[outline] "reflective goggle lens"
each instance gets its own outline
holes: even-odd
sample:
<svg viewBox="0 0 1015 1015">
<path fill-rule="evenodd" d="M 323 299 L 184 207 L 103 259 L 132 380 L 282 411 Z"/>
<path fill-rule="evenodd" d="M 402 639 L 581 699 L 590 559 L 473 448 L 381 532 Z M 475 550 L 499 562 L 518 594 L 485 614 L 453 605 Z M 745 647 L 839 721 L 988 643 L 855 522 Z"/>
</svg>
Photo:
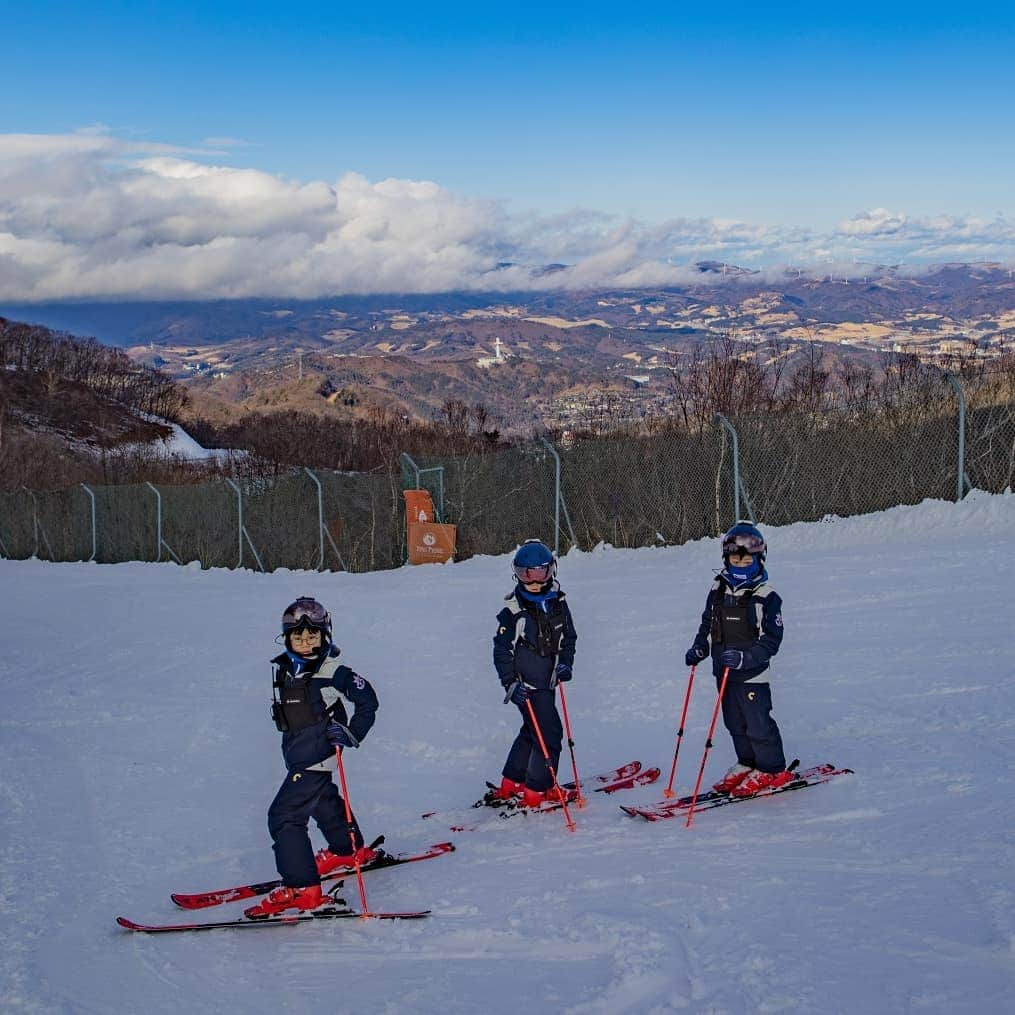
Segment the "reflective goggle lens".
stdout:
<svg viewBox="0 0 1015 1015">
<path fill-rule="evenodd" d="M 282 620 L 283 628 L 287 630 L 303 626 L 325 627 L 329 618 L 327 612 L 321 604 L 315 602 L 305 603 L 298 602 L 286 610 Z"/>
<path fill-rule="evenodd" d="M 521 567 L 517 565 L 513 567 L 514 573 L 519 582 L 523 584 L 544 583 L 549 580 L 552 572 L 552 563 L 530 567 Z"/>
<path fill-rule="evenodd" d="M 741 535 L 739 534 L 729 540 L 723 542 L 723 553 L 725 557 L 737 551 L 752 555 L 764 552 L 764 542 L 756 537 L 747 534 Z"/>
</svg>

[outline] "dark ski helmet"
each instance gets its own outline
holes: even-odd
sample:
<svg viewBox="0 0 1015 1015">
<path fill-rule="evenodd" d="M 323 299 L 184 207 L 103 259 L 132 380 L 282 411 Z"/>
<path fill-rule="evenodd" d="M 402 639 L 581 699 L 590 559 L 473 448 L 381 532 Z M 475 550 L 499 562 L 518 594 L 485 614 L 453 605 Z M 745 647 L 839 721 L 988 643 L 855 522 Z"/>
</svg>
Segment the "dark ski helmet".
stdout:
<svg viewBox="0 0 1015 1015">
<path fill-rule="evenodd" d="M 722 538 L 722 554 L 724 562 L 728 563 L 728 559 L 734 548 L 739 548 L 751 554 L 757 563 L 764 564 L 767 553 L 767 546 L 761 532 L 751 523 L 744 521 L 738 521 L 733 527 L 726 532 Z"/>
<path fill-rule="evenodd" d="M 322 635 L 322 648 L 328 648 L 332 639 L 332 622 L 330 614 L 320 603 L 311 597 L 300 597 L 287 607 L 282 616 L 282 632 L 285 637 L 286 647 L 291 648 L 289 636 L 294 631 L 306 629 L 319 630 Z"/>
<path fill-rule="evenodd" d="M 513 573 L 518 582 L 524 585 L 538 582 L 543 590 L 548 589 L 556 574 L 556 560 L 551 550 L 538 539 L 529 539 L 517 550 L 512 563 Z"/>
</svg>

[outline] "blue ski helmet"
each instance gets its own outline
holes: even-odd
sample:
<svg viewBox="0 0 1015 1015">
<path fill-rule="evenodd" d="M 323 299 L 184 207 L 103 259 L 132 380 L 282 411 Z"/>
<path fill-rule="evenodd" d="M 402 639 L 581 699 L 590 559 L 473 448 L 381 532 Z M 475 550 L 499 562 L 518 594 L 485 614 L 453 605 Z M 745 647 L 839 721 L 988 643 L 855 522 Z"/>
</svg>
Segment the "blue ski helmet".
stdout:
<svg viewBox="0 0 1015 1015">
<path fill-rule="evenodd" d="M 524 585 L 538 582 L 544 589 L 549 587 L 556 573 L 556 561 L 552 552 L 547 546 L 537 539 L 528 539 L 517 551 L 513 560 L 513 573 L 518 582 Z"/>
<path fill-rule="evenodd" d="M 764 563 L 767 553 L 767 546 L 761 532 L 751 523 L 744 521 L 739 521 L 722 536 L 722 555 L 725 563 L 729 557 L 734 548 L 739 548 L 751 554 L 757 564 Z"/>
<path fill-rule="evenodd" d="M 323 605 L 311 597 L 300 597 L 286 608 L 282 617 L 282 632 L 285 637 L 287 649 L 290 647 L 288 636 L 296 630 L 311 629 L 320 631 L 322 635 L 322 647 L 325 648 L 330 645 L 332 637 L 332 621 L 330 615 Z"/>
</svg>

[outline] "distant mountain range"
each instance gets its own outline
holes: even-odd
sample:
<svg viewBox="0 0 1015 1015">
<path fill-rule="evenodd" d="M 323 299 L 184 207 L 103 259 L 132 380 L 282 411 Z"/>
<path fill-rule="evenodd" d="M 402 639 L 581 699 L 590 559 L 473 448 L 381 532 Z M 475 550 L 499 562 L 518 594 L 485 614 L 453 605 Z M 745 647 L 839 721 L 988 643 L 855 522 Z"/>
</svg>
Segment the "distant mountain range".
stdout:
<svg viewBox="0 0 1015 1015">
<path fill-rule="evenodd" d="M 780 356 L 795 357 L 816 342 L 829 360 L 854 357 L 876 364 L 887 351 L 907 351 L 927 358 L 944 354 L 995 355 L 1015 332 L 1015 282 L 1010 271 L 997 264 L 946 264 L 916 275 L 885 267 L 857 268 L 852 278 L 820 276 L 793 268 L 773 276 L 714 262 L 701 263 L 699 283 L 681 288 L 341 297 L 315 301 L 249 300 L 179 303 L 0 305 L 0 315 L 45 325 L 125 347 L 131 356 L 186 381 L 200 411 L 219 416 L 241 409 L 294 408 L 361 414 L 377 406 L 408 415 L 429 416 L 449 397 L 486 404 L 509 430 L 536 424 L 567 424 L 592 391 L 611 392 L 625 401 L 632 416 L 665 412 L 671 384 L 669 364 L 707 339 L 730 333 L 758 351 L 774 340 Z"/>
</svg>

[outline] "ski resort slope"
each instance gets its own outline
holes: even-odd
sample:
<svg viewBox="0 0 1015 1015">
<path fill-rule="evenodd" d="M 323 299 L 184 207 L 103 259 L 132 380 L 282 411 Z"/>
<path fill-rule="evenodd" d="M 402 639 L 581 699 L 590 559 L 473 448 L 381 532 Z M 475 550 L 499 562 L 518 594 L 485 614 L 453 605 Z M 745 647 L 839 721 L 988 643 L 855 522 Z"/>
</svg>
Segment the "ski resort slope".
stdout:
<svg viewBox="0 0 1015 1015">
<path fill-rule="evenodd" d="M 366 574 L 255 573 L 144 564 L 98 565 L 0 561 L 4 638 L 0 751 L 0 1011 L 22 1013 L 417 1012 L 1010 1013 L 1015 993 L 1015 817 L 1010 761 L 1015 754 L 1015 648 L 1008 591 L 1015 540 L 1015 496 L 974 493 L 961 503 L 929 502 L 873 515 L 767 529 L 771 582 L 785 599 L 786 638 L 774 665 L 773 696 L 789 757 L 849 766 L 857 773 L 811 789 L 701 814 L 690 831 L 679 820 L 652 824 L 623 816 L 617 804 L 661 800 L 687 676 L 683 663 L 719 553 L 716 539 L 670 548 L 570 553 L 559 566 L 580 633 L 574 680 L 567 688 L 580 771 L 591 774 L 635 758 L 664 768 L 658 784 L 590 802 L 570 835 L 559 813 L 488 821 L 475 831 L 451 834 L 447 822 L 420 812 L 469 804 L 497 775 L 517 724 L 517 711 L 505 705 L 490 662 L 494 617 L 511 585 L 508 556 Z M 264 813 L 284 773 L 270 713 L 269 659 L 283 606 L 302 593 L 329 605 L 345 661 L 373 681 L 382 702 L 377 724 L 359 751 L 346 751 L 350 794 L 367 838 L 384 833 L 389 849 L 412 849 L 452 837 L 459 849 L 446 857 L 367 876 L 368 898 L 376 910 L 433 909 L 430 919 L 407 924 L 356 921 L 150 938 L 118 929 L 117 914 L 150 923 L 240 915 L 241 903 L 191 915 L 173 909 L 169 892 L 213 889 L 275 876 Z M 708 678 L 697 680 L 675 788 L 691 790 L 716 693 Z M 719 727 L 705 778 L 717 777 L 733 761 L 728 735 Z"/>
</svg>

